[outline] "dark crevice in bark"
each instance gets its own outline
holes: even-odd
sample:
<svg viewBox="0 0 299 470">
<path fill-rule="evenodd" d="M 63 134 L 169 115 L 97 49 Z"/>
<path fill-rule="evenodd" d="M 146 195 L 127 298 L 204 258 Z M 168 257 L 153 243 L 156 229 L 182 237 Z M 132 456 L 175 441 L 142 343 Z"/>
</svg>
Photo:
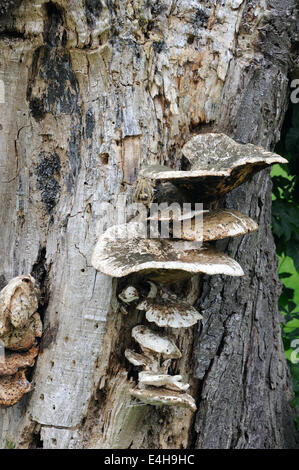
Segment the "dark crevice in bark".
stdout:
<svg viewBox="0 0 299 470">
<path fill-rule="evenodd" d="M 46 255 L 46 248 L 40 246 L 38 257 L 35 263 L 32 268 L 31 275 L 38 281 L 40 288 L 40 293 L 41 293 L 39 301 L 39 306 L 38 311 L 40 315 L 42 321 L 44 321 L 45 313 L 47 309 L 49 301 L 50 294 L 49 289 L 50 282 L 49 281 L 49 267 L 47 266 Z"/>
<path fill-rule="evenodd" d="M 24 39 L 23 34 L 18 31 L 15 24 L 16 20 L 15 13 L 16 9 L 22 4 L 22 0 L 2 0 L 0 3 L 0 32 L 1 38 L 5 38 L 13 40 L 14 39 Z"/>
<path fill-rule="evenodd" d="M 18 31 L 11 30 L 9 31 L 1 31 L 0 34 L 0 41 L 1 39 L 18 40 L 25 40 L 25 35 L 22 33 Z"/>
<path fill-rule="evenodd" d="M 28 449 L 43 449 L 43 442 L 41 439 L 41 428 L 42 427 L 38 426 L 38 431 L 35 430 L 32 434 L 31 440 L 28 446 Z"/>
<path fill-rule="evenodd" d="M 50 46 L 54 47 L 59 45 L 59 41 L 64 31 L 63 28 L 63 9 L 53 2 L 45 3 L 46 17 L 44 32 L 44 38 L 46 43 Z"/>
<path fill-rule="evenodd" d="M 21 4 L 22 0 L 1 0 L 0 3 L 0 16 L 5 15 L 6 15 L 12 10 L 16 8 Z"/>
<path fill-rule="evenodd" d="M 1 274 L 0 277 L 0 292 L 8 283 L 8 282 L 3 274 Z"/>
<path fill-rule="evenodd" d="M 100 17 L 103 7 L 101 1 L 97 0 L 85 0 L 85 11 L 86 15 L 87 23 L 90 28 L 94 28 L 96 23 L 96 20 Z"/>
</svg>

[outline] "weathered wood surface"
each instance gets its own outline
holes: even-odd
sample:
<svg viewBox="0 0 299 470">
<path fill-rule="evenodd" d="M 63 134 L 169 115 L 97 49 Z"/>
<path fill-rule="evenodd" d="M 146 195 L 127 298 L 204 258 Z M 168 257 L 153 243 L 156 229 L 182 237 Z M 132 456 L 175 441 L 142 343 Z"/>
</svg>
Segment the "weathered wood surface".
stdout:
<svg viewBox="0 0 299 470">
<path fill-rule="evenodd" d="M 225 2 L 190 0 L 157 1 L 135 0 L 81 0 L 23 1 L 4 3 L 0 22 L 1 78 L 5 86 L 5 103 L 1 103 L 0 160 L 0 279 L 2 288 L 13 276 L 30 273 L 40 281 L 43 295 L 40 307 L 45 329 L 40 353 L 33 375 L 34 391 L 14 407 L 0 411 L 0 446 L 8 438 L 20 447 L 69 448 L 171 448 L 178 447 L 220 448 L 295 447 L 295 435 L 289 403 L 291 391 L 281 344 L 277 300 L 280 290 L 276 272 L 275 250 L 270 230 L 270 187 L 268 171 L 263 172 L 227 198 L 226 205 L 249 215 L 260 223 L 259 233 L 230 242 L 226 249 L 243 265 L 246 275 L 242 281 L 216 277 L 204 279 L 200 301 L 205 319 L 201 331 L 195 327 L 176 334 L 178 347 L 186 352 L 177 367 L 200 406 L 194 425 L 194 415 L 188 410 L 155 409 L 133 403 L 128 393 L 126 366 L 124 351 L 130 344 L 132 327 L 144 320 L 143 313 L 121 316 L 116 299 L 117 282 L 96 272 L 90 263 L 103 201 L 115 203 L 119 194 L 132 195 L 138 171 L 148 164 L 164 163 L 178 169 L 182 163 L 181 148 L 192 134 L 208 131 L 223 132 L 242 142 L 251 142 L 271 150 L 278 139 L 288 100 L 288 76 L 292 66 L 291 42 L 295 36 L 295 0 L 230 0 Z"/>
</svg>

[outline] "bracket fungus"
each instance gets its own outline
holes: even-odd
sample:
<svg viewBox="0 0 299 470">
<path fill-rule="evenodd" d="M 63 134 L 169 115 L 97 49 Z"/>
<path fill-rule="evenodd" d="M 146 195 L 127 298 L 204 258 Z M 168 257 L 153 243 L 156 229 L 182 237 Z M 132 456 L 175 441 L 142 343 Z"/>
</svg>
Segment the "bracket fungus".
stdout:
<svg viewBox="0 0 299 470">
<path fill-rule="evenodd" d="M 1 376 L 0 379 L 0 406 L 6 407 L 15 405 L 23 396 L 25 394 L 31 391 L 31 385 L 26 377 L 25 370 L 19 370 L 15 375 Z"/>
<path fill-rule="evenodd" d="M 184 290 L 185 299 L 171 293 L 165 285 L 180 282 L 187 278 L 193 280 L 201 273 L 210 275 L 219 274 L 234 276 L 244 276 L 243 270 L 235 260 L 213 248 L 209 243 L 220 239 L 245 235 L 258 229 L 258 225 L 247 216 L 231 209 L 223 209 L 211 212 L 199 208 L 197 203 L 214 202 L 244 182 L 253 174 L 275 163 L 288 163 L 283 157 L 251 144 L 240 144 L 224 134 L 211 133 L 194 136 L 182 148 L 185 170 L 174 170 L 165 166 L 155 165 L 144 168 L 139 174 L 134 195 L 135 201 L 143 202 L 147 207 L 145 220 L 110 227 L 100 236 L 92 256 L 92 264 L 98 271 L 115 278 L 130 277 L 132 284 L 123 289 L 118 296 L 123 304 L 131 305 L 130 310 L 145 311 L 146 320 L 162 328 L 189 328 L 203 318 L 193 305 L 198 297 L 198 291 L 194 282 L 189 294 Z M 183 382 L 181 374 L 172 376 L 168 374 L 172 360 L 181 358 L 181 352 L 169 337 L 157 333 L 143 325 L 133 327 L 132 334 L 142 353 L 127 348 L 124 355 L 134 367 L 138 367 L 138 384 L 129 387 L 131 395 L 142 402 L 156 406 L 166 405 L 187 407 L 192 410 L 196 410 L 195 400 L 186 391 L 190 386 Z M 138 276 L 151 285 L 147 297 L 142 286 L 139 294 L 133 284 Z M 173 238 L 160 236 L 159 229 L 167 221 Z M 182 215 L 180 209 L 180 203 L 189 203 L 189 209 Z M 151 281 L 157 281 L 164 285 L 158 287 Z M 122 304 L 120 310 L 129 313 Z M 150 238 L 148 234 L 148 222 L 150 222 Z M 203 223 L 196 224 L 202 218 Z"/>
<path fill-rule="evenodd" d="M 26 372 L 29 367 L 33 367 L 36 358 L 38 354 L 38 349 L 36 339 L 41 337 L 42 333 L 42 324 L 38 311 L 37 313 L 39 291 L 38 284 L 30 274 L 13 278 L 0 293 L 0 339 L 1 345 L 5 348 L 3 357 L 0 361 L 0 406 L 11 406 L 18 402 L 25 393 L 29 392 L 31 388 L 29 383 L 26 378 Z"/>
<path fill-rule="evenodd" d="M 194 241 L 199 237 L 204 243 L 223 239 L 225 238 L 241 236 L 258 230 L 258 224 L 247 216 L 237 211 L 229 209 L 224 209 L 215 211 L 203 215 L 202 231 L 200 226 L 198 233 L 197 234 L 195 220 L 191 218 L 191 222 L 189 226 L 183 226 L 181 238 L 185 240 Z"/>
<path fill-rule="evenodd" d="M 217 274 L 221 274 L 233 276 L 243 276 L 244 272 L 238 263 L 225 254 L 218 251 L 208 246 L 204 246 L 200 249 L 186 249 L 185 243 L 179 240 L 157 239 L 138 238 L 137 236 L 127 239 L 119 238 L 115 237 L 115 226 L 108 229 L 99 239 L 92 256 L 92 265 L 99 271 L 111 277 L 120 278 L 136 273 L 140 273 L 150 279 L 168 282 L 172 282 L 180 280 L 197 273 L 203 273 L 211 275 Z M 116 228 L 125 230 L 127 225 L 129 226 L 134 224 L 123 225 Z"/>
<path fill-rule="evenodd" d="M 162 360 L 169 359 L 178 359 L 181 357 L 181 353 L 173 341 L 169 338 L 155 333 L 151 330 L 143 325 L 138 325 L 133 328 L 132 332 L 132 336 L 139 345 L 145 356 L 150 356 L 154 353 L 156 357 L 161 356 Z"/>
<path fill-rule="evenodd" d="M 0 377 L 3 376 L 14 375 L 18 370 L 28 368 L 26 367 L 31 367 L 35 364 L 35 360 L 38 354 L 38 349 L 35 344 L 30 350 L 22 352 L 17 352 L 7 351 L 5 354 L 4 361 L 0 360 Z"/>
<path fill-rule="evenodd" d="M 176 228 L 177 232 L 179 226 L 180 239 L 184 240 L 208 242 L 225 238 L 241 236 L 258 230 L 258 224 L 247 216 L 237 211 L 229 209 L 219 209 L 211 212 L 207 210 L 201 211 L 191 211 L 188 213 L 179 215 L 174 213 L 169 215 L 169 209 L 165 209 L 150 216 L 147 220 L 152 220 L 167 221 L 177 224 Z M 202 223 L 199 223 L 195 218 L 202 215 Z M 170 229 L 170 232 L 173 236 L 175 232 Z"/>
<path fill-rule="evenodd" d="M 137 289 L 133 286 L 127 286 L 118 296 L 122 302 L 126 303 L 124 304 L 129 304 L 139 299 L 139 295 Z"/>
<path fill-rule="evenodd" d="M 4 287 L 0 293 L 0 339 L 6 348 L 12 350 L 27 350 L 35 343 L 35 339 L 41 337 L 42 333 L 42 325 L 38 312 L 37 314 L 39 289 L 37 283 L 33 277 L 29 275 L 17 277 L 11 280 L 6 287 Z"/>
<path fill-rule="evenodd" d="M 190 385 L 183 382 L 181 375 L 172 376 L 167 373 L 172 360 L 179 359 L 182 355 L 176 345 L 169 337 L 158 334 L 143 325 L 138 325 L 132 329 L 132 336 L 141 348 L 142 354 L 136 353 L 130 350 L 125 350 L 126 358 L 134 365 L 142 366 L 145 370 L 138 373 L 138 384 L 134 387 L 130 387 L 130 392 L 132 396 L 144 403 L 157 406 L 168 405 L 174 405 L 188 407 L 192 410 L 196 410 L 195 402 L 191 395 L 186 393 Z"/>
<path fill-rule="evenodd" d="M 191 305 L 187 302 L 176 298 L 167 296 L 167 299 L 155 299 L 147 298 L 137 305 L 137 310 L 146 311 L 146 318 L 149 322 L 153 322 L 160 327 L 183 328 L 191 327 L 204 317 Z"/>
<path fill-rule="evenodd" d="M 202 202 L 211 202 L 220 198 L 247 180 L 250 176 L 267 167 L 277 163 L 287 163 L 286 159 L 277 154 L 267 151 L 261 147 L 250 144 L 241 144 L 224 134 L 209 133 L 194 136 L 182 147 L 182 152 L 191 169 L 179 171 L 164 166 L 154 165 L 146 168 L 140 173 L 138 185 L 145 187 L 153 187 L 151 192 L 147 188 L 147 193 L 153 196 L 156 183 L 171 183 L 180 189 L 194 194 Z"/>
<path fill-rule="evenodd" d="M 154 406 L 176 406 L 188 408 L 195 412 L 197 408 L 195 402 L 192 396 L 186 393 L 182 393 L 165 389 L 158 389 L 152 388 L 140 389 L 136 387 L 134 389 L 133 386 L 130 390 L 130 394 L 137 399 L 143 403 Z"/>
<path fill-rule="evenodd" d="M 190 387 L 189 384 L 182 382 L 182 376 L 180 375 L 171 376 L 167 374 L 159 374 L 146 371 L 141 371 L 138 376 L 140 385 L 146 385 L 158 387 L 165 387 L 168 389 L 178 391 L 186 391 Z"/>
</svg>

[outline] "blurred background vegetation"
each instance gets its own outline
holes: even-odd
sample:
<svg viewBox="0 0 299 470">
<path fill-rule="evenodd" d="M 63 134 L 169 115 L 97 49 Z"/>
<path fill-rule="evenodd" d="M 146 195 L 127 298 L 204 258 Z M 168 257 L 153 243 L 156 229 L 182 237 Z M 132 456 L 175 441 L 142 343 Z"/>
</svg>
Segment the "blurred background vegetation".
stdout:
<svg viewBox="0 0 299 470">
<path fill-rule="evenodd" d="M 288 165 L 275 165 L 271 173 L 273 185 L 272 229 L 275 239 L 279 264 L 279 277 L 284 286 L 279 302 L 279 309 L 283 316 L 282 331 L 285 352 L 290 368 L 293 379 L 295 395 L 292 405 L 297 411 L 296 426 L 299 431 L 299 354 L 296 354 L 295 350 L 299 351 L 299 104 L 290 104 L 281 135 L 281 140 L 276 148 L 276 152 L 288 159 Z"/>
</svg>

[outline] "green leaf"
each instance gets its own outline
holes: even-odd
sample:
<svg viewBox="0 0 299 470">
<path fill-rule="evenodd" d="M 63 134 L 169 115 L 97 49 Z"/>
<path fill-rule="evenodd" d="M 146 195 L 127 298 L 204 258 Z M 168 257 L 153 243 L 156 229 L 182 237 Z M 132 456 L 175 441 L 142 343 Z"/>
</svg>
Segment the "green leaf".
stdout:
<svg viewBox="0 0 299 470">
<path fill-rule="evenodd" d="M 289 321 L 285 324 L 284 328 L 283 328 L 285 333 L 290 333 L 299 328 L 299 320 L 295 318 Z"/>
</svg>

